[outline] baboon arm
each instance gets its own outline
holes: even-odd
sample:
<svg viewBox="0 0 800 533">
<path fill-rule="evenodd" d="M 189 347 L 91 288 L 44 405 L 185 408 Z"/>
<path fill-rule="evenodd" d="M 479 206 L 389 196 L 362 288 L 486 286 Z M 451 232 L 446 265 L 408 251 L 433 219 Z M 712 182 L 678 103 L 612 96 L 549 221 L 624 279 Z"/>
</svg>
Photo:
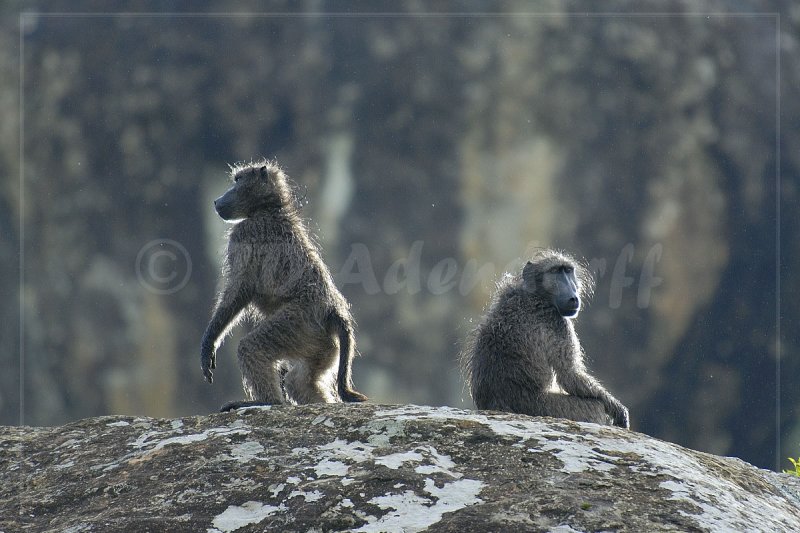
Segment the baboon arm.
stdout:
<svg viewBox="0 0 800 533">
<path fill-rule="evenodd" d="M 249 303 L 251 298 L 248 292 L 241 287 L 230 287 L 225 289 L 215 307 L 203 338 L 203 345 L 211 347 L 215 350 L 218 346 L 218 341 L 223 335 L 234 320 L 243 310 Z"/>
<path fill-rule="evenodd" d="M 205 331 L 201 345 L 201 366 L 205 377 L 209 383 L 213 382 L 213 374 L 211 370 L 216 367 L 215 354 L 221 339 L 230 328 L 237 317 L 249 303 L 252 295 L 242 285 L 228 285 L 223 291 L 215 306 L 211 319 Z"/>
<path fill-rule="evenodd" d="M 607 414 L 611 417 L 613 424 L 624 428 L 629 429 L 629 416 L 627 408 L 604 388 L 597 380 L 585 372 L 576 371 L 576 372 L 563 378 L 559 377 L 558 380 L 563 390 L 569 394 L 582 399 L 589 400 L 595 399 L 601 402 L 604 407 Z"/>
<path fill-rule="evenodd" d="M 628 410 L 602 386 L 602 384 L 587 372 L 580 358 L 564 354 L 553 367 L 558 383 L 567 394 L 582 398 L 599 400 L 605 406 L 605 410 L 612 419 L 614 424 L 622 427 L 629 428 Z"/>
<path fill-rule="evenodd" d="M 601 399 L 610 396 L 596 379 L 589 375 L 582 364 L 576 362 L 569 368 L 554 368 L 557 380 L 562 389 L 569 394 L 584 398 L 592 398 Z"/>
</svg>

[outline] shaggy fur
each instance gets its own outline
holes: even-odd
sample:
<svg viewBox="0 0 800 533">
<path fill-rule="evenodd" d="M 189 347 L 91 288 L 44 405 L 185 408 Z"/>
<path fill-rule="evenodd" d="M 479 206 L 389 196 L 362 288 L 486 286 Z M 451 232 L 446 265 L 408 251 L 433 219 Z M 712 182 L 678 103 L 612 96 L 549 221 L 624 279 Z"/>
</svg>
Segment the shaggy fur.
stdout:
<svg viewBox="0 0 800 533">
<path fill-rule="evenodd" d="M 233 186 L 215 202 L 216 211 L 225 220 L 236 221 L 230 232 L 222 276 L 222 286 L 201 346 L 201 366 L 207 381 L 212 382 L 216 359 L 215 353 L 225 336 L 247 309 L 255 324 L 253 330 L 242 339 L 238 347 L 238 358 L 247 402 L 234 402 L 225 408 L 258 403 L 277 404 L 289 401 L 299 403 L 348 401 L 359 402 L 368 398 L 352 389 L 351 364 L 354 352 L 353 322 L 347 302 L 335 286 L 331 276 L 296 209 L 296 202 L 283 171 L 275 163 L 265 162 L 231 168 Z"/>
<path fill-rule="evenodd" d="M 628 410 L 594 378 L 587 373 L 583 363 L 584 354 L 572 322 L 580 307 L 581 300 L 591 293 L 591 276 L 584 267 L 567 254 L 547 249 L 538 252 L 518 275 L 506 274 L 499 283 L 487 313 L 470 336 L 462 353 L 462 364 L 477 408 L 512 412 L 537 416 L 551 416 L 581 421 L 629 427 Z M 553 272 L 563 272 L 572 287 L 570 295 L 558 294 Z M 558 298 L 570 297 L 575 308 L 565 311 L 558 308 Z"/>
</svg>

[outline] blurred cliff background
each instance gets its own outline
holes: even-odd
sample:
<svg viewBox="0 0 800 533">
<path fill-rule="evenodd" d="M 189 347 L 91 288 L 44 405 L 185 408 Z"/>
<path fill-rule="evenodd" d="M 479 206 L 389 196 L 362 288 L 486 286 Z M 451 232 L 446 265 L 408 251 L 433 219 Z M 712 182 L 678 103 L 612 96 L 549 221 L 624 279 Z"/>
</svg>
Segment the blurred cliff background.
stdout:
<svg viewBox="0 0 800 533">
<path fill-rule="evenodd" d="M 590 367 L 631 410 L 634 429 L 701 450 L 743 458 L 762 467 L 777 468 L 800 451 L 800 307 L 798 303 L 800 134 L 800 9 L 791 2 L 605 2 L 603 14 L 587 14 L 582 2 L 339 3 L 320 0 L 263 4 L 154 2 L 6 2 L 0 10 L 0 173 L 0 293 L 0 424 L 50 425 L 110 413 L 169 417 L 206 413 L 242 395 L 235 353 L 240 327 L 221 349 L 214 386 L 202 381 L 198 347 L 212 304 L 226 228 L 210 202 L 226 188 L 227 163 L 276 157 L 296 183 L 304 213 L 358 322 L 357 387 L 377 402 L 472 406 L 456 365 L 460 342 L 481 314 L 496 277 L 538 246 L 559 246 L 587 259 L 598 275 L 595 297 L 577 323 Z"/>
</svg>

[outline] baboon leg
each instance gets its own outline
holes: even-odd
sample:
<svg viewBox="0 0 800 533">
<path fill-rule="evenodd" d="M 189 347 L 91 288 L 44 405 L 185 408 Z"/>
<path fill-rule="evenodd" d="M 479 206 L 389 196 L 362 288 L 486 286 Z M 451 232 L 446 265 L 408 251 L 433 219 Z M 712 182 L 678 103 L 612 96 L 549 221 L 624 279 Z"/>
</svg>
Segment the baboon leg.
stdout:
<svg viewBox="0 0 800 533">
<path fill-rule="evenodd" d="M 292 354 L 296 353 L 299 346 L 304 344 L 304 331 L 300 327 L 294 309 L 284 308 L 258 324 L 256 328 L 241 340 L 238 349 L 238 358 L 246 400 L 274 404 L 287 403 L 281 385 L 281 377 L 282 361 L 290 358 Z"/>
<path fill-rule="evenodd" d="M 605 425 L 609 425 L 611 421 L 605 410 L 604 404 L 600 400 L 592 398 L 584 398 L 558 393 L 545 393 L 539 397 L 541 404 L 539 416 L 548 416 L 560 418 L 565 418 L 576 421 L 585 422 L 591 422 Z"/>
<path fill-rule="evenodd" d="M 269 360 L 261 349 L 243 349 L 240 342 L 238 356 L 242 377 L 242 382 L 246 400 L 268 404 L 277 404 L 286 403 L 280 384 L 280 375 L 277 361 Z"/>
<path fill-rule="evenodd" d="M 288 396 L 299 404 L 316 403 L 334 403 L 339 401 L 334 389 L 331 378 L 336 358 L 333 354 L 305 360 L 295 361 L 291 369 L 287 374 L 285 380 L 285 385 Z"/>
<path fill-rule="evenodd" d="M 576 421 L 610 425 L 611 421 L 601 400 L 592 398 L 585 398 L 554 392 L 540 392 L 534 393 L 526 388 L 509 383 L 504 389 L 503 394 L 481 395 L 482 401 L 478 408 L 485 409 L 512 412 L 534 416 L 545 416 L 568 419 Z"/>
</svg>

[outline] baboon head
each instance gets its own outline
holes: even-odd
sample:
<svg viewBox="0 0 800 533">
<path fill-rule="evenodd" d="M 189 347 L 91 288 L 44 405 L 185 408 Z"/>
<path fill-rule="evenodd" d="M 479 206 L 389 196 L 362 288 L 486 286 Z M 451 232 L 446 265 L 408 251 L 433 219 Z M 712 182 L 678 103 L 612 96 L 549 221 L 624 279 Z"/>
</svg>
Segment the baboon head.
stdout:
<svg viewBox="0 0 800 533">
<path fill-rule="evenodd" d="M 214 201 L 215 208 L 220 217 L 226 220 L 238 220 L 250 217 L 261 211 L 278 209 L 291 204 L 291 193 L 284 173 L 276 164 L 266 162 L 232 167 L 231 176 L 233 183 L 232 187 L 221 196 Z"/>
<path fill-rule="evenodd" d="M 581 307 L 582 299 L 591 292 L 592 282 L 591 276 L 586 268 L 566 253 L 559 252 L 552 250 L 543 250 L 536 253 L 532 259 L 526 263 L 522 273 L 524 288 L 538 298 L 543 299 L 554 307 L 562 317 L 573 317 L 577 315 Z"/>
</svg>

